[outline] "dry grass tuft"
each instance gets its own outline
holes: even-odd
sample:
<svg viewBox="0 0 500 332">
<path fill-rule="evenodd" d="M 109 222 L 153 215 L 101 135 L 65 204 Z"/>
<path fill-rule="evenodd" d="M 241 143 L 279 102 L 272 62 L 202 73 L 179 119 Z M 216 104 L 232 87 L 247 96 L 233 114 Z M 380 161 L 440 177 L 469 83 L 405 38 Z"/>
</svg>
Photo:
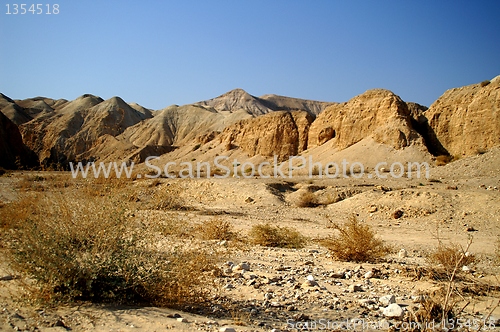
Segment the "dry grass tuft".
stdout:
<svg viewBox="0 0 500 332">
<path fill-rule="evenodd" d="M 307 243 L 307 238 L 299 233 L 298 231 L 292 228 L 275 226 L 266 223 L 266 224 L 253 225 L 249 233 L 250 239 L 252 243 L 268 247 L 295 248 L 301 248 Z"/>
<path fill-rule="evenodd" d="M 315 207 L 319 205 L 318 200 L 315 194 L 309 191 L 304 191 L 298 198 L 296 204 L 299 207 Z"/>
<path fill-rule="evenodd" d="M 66 194 L 56 194 L 30 199 L 31 205 L 26 206 L 24 199 L 15 204 L 8 204 L 0 210 L 0 219 L 5 221 L 7 217 L 16 215 L 14 224 L 2 226 L 10 227 L 13 249 L 8 251 L 8 257 L 15 271 L 36 281 L 35 286 L 30 293 L 32 301 L 66 301 L 83 300 L 106 303 L 147 304 L 162 306 L 172 306 L 205 301 L 212 278 L 210 272 L 214 268 L 217 254 L 207 249 L 177 245 L 158 247 L 158 243 L 173 243 L 175 238 L 158 238 L 158 233 L 151 231 L 128 214 L 125 207 L 120 201 L 111 199 L 70 197 Z"/>
<path fill-rule="evenodd" d="M 237 238 L 237 235 L 234 231 L 234 226 L 229 222 L 218 218 L 214 218 L 201 224 L 195 228 L 194 232 L 203 240 L 232 240 Z"/>
<path fill-rule="evenodd" d="M 442 269 L 447 276 L 451 276 L 454 272 L 458 273 L 462 271 L 462 266 L 469 266 L 476 262 L 476 257 L 468 252 L 458 244 L 454 243 L 446 245 L 440 241 L 438 247 L 429 254 L 427 258 L 427 262 L 431 265 L 431 268 L 436 269 Z"/>
<path fill-rule="evenodd" d="M 322 241 L 322 244 L 331 251 L 336 259 L 343 261 L 352 261 L 361 262 L 372 261 L 382 257 L 389 253 L 389 249 L 383 242 L 383 241 L 377 238 L 375 233 L 370 226 L 359 222 L 355 216 L 351 216 L 346 224 L 342 225 L 335 224 L 331 227 L 340 233 Z"/>
<path fill-rule="evenodd" d="M 453 157 L 452 157 L 448 155 L 440 155 L 436 157 L 436 166 L 443 166 L 449 163 L 453 160 Z"/>
</svg>

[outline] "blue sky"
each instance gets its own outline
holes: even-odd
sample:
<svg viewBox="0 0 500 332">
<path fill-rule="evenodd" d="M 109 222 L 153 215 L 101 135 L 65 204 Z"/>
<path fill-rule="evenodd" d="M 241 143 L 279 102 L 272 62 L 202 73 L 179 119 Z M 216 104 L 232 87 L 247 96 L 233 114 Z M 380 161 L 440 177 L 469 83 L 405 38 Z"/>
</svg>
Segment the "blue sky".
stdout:
<svg viewBox="0 0 500 332">
<path fill-rule="evenodd" d="M 271 93 L 307 99 L 343 102 L 371 88 L 385 88 L 393 91 L 407 101 L 414 101 L 428 106 L 447 89 L 479 82 L 500 75 L 500 1 L 338 1 L 334 0 L 300 1 L 236 1 L 100 1 L 56 0 L 42 4 L 59 4 L 59 15 L 6 15 L 7 5 L 14 3 L 3 0 L 0 14 L 0 92 L 17 99 L 39 96 L 73 99 L 85 93 L 92 93 L 106 99 L 116 95 L 149 108 L 160 109 L 172 104 L 185 104 L 215 97 L 234 88 L 242 88 L 256 96 Z"/>
</svg>

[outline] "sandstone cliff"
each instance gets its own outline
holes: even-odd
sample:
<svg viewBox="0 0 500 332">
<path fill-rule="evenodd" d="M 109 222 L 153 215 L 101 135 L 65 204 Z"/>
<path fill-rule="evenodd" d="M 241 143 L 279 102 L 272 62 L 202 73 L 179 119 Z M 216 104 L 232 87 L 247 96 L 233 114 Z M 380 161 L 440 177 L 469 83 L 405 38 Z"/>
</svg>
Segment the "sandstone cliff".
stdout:
<svg viewBox="0 0 500 332">
<path fill-rule="evenodd" d="M 38 165 L 38 160 L 35 154 L 24 145 L 22 138 L 17 126 L 2 113 L 0 111 L 0 167 L 8 169 L 14 169 L 26 167 L 34 167 Z"/>
<path fill-rule="evenodd" d="M 411 114 L 405 102 L 388 90 L 377 89 L 368 91 L 344 103 L 330 106 L 323 111 L 312 124 L 309 131 L 308 148 L 321 145 L 328 141 L 333 139 L 333 146 L 340 151 L 368 137 L 372 137 L 377 142 L 389 145 L 398 149 L 414 144 L 423 144 L 423 139 L 411 125 Z"/>
<path fill-rule="evenodd" d="M 439 99 L 434 102 L 426 113 L 431 130 L 431 134 L 435 136 L 434 144 L 441 144 L 445 151 L 451 155 L 459 155 L 463 156 L 472 155 L 500 144 L 500 75 L 493 80 L 458 88 L 451 89 L 445 92 Z"/>
<path fill-rule="evenodd" d="M 234 147 L 240 148 L 251 156 L 260 155 L 268 157 L 277 155 L 280 160 L 286 159 L 288 156 L 295 155 L 303 151 L 307 146 L 308 133 L 309 127 L 313 120 L 312 116 L 306 112 L 302 111 L 287 112 L 285 111 L 277 111 L 256 118 L 240 121 L 226 128 L 220 136 L 220 142 L 226 144 L 229 150 Z"/>
</svg>

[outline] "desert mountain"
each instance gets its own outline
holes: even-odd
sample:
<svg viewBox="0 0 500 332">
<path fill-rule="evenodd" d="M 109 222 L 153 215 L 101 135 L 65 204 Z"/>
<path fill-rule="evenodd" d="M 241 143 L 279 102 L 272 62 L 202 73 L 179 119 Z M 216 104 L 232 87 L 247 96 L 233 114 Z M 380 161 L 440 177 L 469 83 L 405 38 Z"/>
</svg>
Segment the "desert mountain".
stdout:
<svg viewBox="0 0 500 332">
<path fill-rule="evenodd" d="M 281 96 L 275 95 L 265 95 L 259 98 L 251 95 L 241 89 L 234 89 L 218 97 L 206 101 L 202 101 L 194 104 L 213 109 L 217 112 L 225 112 L 223 111 L 233 112 L 243 110 L 254 116 L 257 116 L 280 110 L 293 111 L 298 110 L 305 111 L 316 116 L 325 108 L 333 103 L 306 100 Z"/>
<path fill-rule="evenodd" d="M 376 142 L 383 143 L 398 149 L 414 144 L 423 144 L 423 139 L 412 126 L 410 112 L 406 103 L 393 93 L 387 90 L 377 89 L 368 91 L 344 103 L 330 106 L 324 110 L 312 124 L 309 131 L 308 148 L 319 146 L 333 138 L 335 148 L 342 150 L 368 137 L 372 137 Z"/>
<path fill-rule="evenodd" d="M 284 111 L 277 111 L 254 118 L 240 121 L 227 127 L 221 135 L 220 142 L 225 144 L 228 151 L 234 147 L 240 148 L 250 156 L 261 155 L 267 157 L 272 157 L 276 154 L 280 160 L 288 158 L 289 156 L 296 155 L 307 148 L 307 140 L 309 127 L 314 120 L 313 116 L 304 111 L 296 111 L 292 112 Z"/>
<path fill-rule="evenodd" d="M 4 114 L 0 112 L 0 167 L 11 169 L 16 169 L 21 166 L 30 167 L 37 166 L 38 160 L 35 153 L 31 151 L 24 145 L 22 137 L 16 124 L 9 120 Z"/>
<path fill-rule="evenodd" d="M 72 101 L 39 97 L 23 100 L 14 100 L 0 94 L 0 110 L 19 127 L 25 144 L 36 153 L 43 165 L 67 166 L 67 161 L 94 160 L 131 160 L 137 163 L 143 161 L 147 156 L 167 154 L 172 158 L 188 158 L 192 160 L 202 160 L 223 153 L 268 158 L 276 155 L 281 159 L 298 154 L 317 154 L 318 158 L 342 157 L 347 153 L 369 154 L 376 149 L 378 158 L 390 152 L 396 157 L 427 159 L 432 155 L 449 154 L 472 154 L 500 145 L 499 91 L 500 76 L 491 81 L 446 91 L 429 109 L 416 103 L 407 103 L 390 91 L 381 89 L 370 90 L 343 103 L 328 103 L 271 95 L 256 97 L 238 89 L 209 100 L 182 106 L 173 105 L 159 111 L 153 111 L 134 103 L 128 104 L 117 96 L 107 100 L 91 95 L 84 95 Z"/>
<path fill-rule="evenodd" d="M 104 135 L 116 136 L 121 133 L 127 128 L 151 116 L 135 110 L 117 96 L 105 101 L 98 97 L 90 95 L 84 95 L 73 101 L 68 103 L 61 108 L 52 112 L 41 115 L 19 127 L 26 144 L 38 154 L 41 162 L 45 165 L 63 163 L 74 160 L 81 154 L 92 148 L 99 138 Z"/>
<path fill-rule="evenodd" d="M 454 156 L 459 155 L 464 156 L 473 155 L 496 146 L 500 145 L 500 76 L 496 76 L 493 80 L 458 88 L 448 90 L 437 100 L 430 107 L 426 114 L 431 130 L 431 135 L 435 137 L 433 143 L 441 145 L 447 153 Z"/>
</svg>

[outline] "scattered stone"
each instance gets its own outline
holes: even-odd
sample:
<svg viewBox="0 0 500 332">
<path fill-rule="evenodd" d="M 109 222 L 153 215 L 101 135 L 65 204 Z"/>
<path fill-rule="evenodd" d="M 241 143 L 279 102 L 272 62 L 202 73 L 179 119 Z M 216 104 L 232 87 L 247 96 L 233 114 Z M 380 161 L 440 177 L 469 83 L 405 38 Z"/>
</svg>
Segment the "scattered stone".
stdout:
<svg viewBox="0 0 500 332">
<path fill-rule="evenodd" d="M 404 213 L 402 210 L 398 210 L 394 211 L 394 212 L 392 216 L 394 219 L 398 219 L 402 217 Z"/>
<path fill-rule="evenodd" d="M 363 290 L 362 286 L 358 284 L 353 284 L 349 286 L 349 291 L 354 292 L 362 292 Z"/>
<path fill-rule="evenodd" d="M 402 248 L 399 252 L 398 254 L 399 258 L 405 258 L 407 257 L 407 253 L 406 249 Z"/>
<path fill-rule="evenodd" d="M 169 318 L 178 319 L 176 318 L 181 318 L 181 316 L 177 313 L 173 313 L 175 314 L 168 314 L 167 317 Z"/>
<path fill-rule="evenodd" d="M 302 288 L 313 287 L 318 286 L 318 283 L 316 281 L 312 280 L 306 280 L 301 286 Z"/>
<path fill-rule="evenodd" d="M 462 268 L 462 271 L 465 272 L 470 272 L 471 270 L 468 266 L 464 265 Z"/>
<path fill-rule="evenodd" d="M 254 199 L 251 197 L 247 197 L 245 200 L 246 203 L 250 203 L 254 202 Z"/>
<path fill-rule="evenodd" d="M 250 271 L 250 265 L 246 262 L 242 262 L 232 267 L 232 271 L 234 272 L 245 271 Z"/>
<path fill-rule="evenodd" d="M 223 327 L 218 330 L 221 332 L 235 332 L 237 331 L 233 328 L 229 327 Z"/>
<path fill-rule="evenodd" d="M 469 227 L 466 227 L 466 231 L 469 232 L 473 232 L 478 231 L 478 230 L 471 226 L 467 226 Z"/>
<path fill-rule="evenodd" d="M 187 323 L 188 323 L 188 322 L 187 318 L 180 317 L 176 319 L 178 322 Z"/>
<path fill-rule="evenodd" d="M 387 306 L 391 304 L 396 303 L 396 299 L 394 295 L 386 295 L 379 298 L 380 305 Z"/>
<path fill-rule="evenodd" d="M 378 210 L 377 206 L 373 205 L 369 207 L 368 212 L 370 213 L 374 213 L 378 211 Z"/>
<path fill-rule="evenodd" d="M 383 309 L 383 315 L 388 318 L 402 318 L 404 314 L 402 307 L 395 303 L 391 303 L 393 304 L 389 304 L 386 308 Z"/>
<path fill-rule="evenodd" d="M 373 271 L 369 271 L 365 273 L 364 276 L 365 279 L 369 279 L 373 277 L 374 275 Z"/>
<path fill-rule="evenodd" d="M 447 188 L 445 189 L 452 190 L 458 190 L 458 187 L 456 186 L 447 186 Z"/>
</svg>

